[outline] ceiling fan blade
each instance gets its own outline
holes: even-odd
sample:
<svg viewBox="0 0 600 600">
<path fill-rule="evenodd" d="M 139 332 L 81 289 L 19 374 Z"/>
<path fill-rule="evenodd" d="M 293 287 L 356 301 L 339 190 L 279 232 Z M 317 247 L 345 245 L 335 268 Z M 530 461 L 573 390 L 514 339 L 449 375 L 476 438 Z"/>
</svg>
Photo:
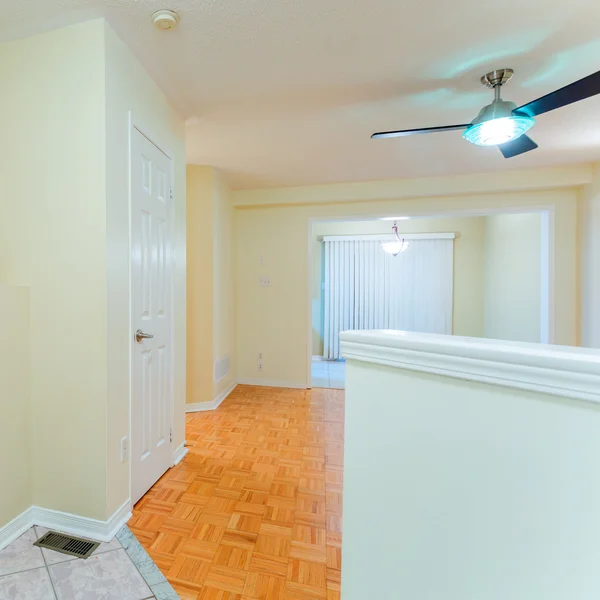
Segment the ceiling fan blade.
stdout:
<svg viewBox="0 0 600 600">
<path fill-rule="evenodd" d="M 404 130 L 383 132 L 379 132 L 372 134 L 371 139 L 375 139 L 406 136 L 420 134 L 466 129 L 470 126 L 470 122 L 469 124 L 465 124 L 444 126 L 415 129 Z"/>
<path fill-rule="evenodd" d="M 600 93 L 600 71 L 595 73 L 557 90 L 513 110 L 513 114 L 522 114 L 533 117 L 590 97 Z"/>
<path fill-rule="evenodd" d="M 513 140 L 503 144 L 499 144 L 498 147 L 505 158 L 510 158 L 535 149 L 539 146 L 530 138 L 524 134 Z"/>
</svg>

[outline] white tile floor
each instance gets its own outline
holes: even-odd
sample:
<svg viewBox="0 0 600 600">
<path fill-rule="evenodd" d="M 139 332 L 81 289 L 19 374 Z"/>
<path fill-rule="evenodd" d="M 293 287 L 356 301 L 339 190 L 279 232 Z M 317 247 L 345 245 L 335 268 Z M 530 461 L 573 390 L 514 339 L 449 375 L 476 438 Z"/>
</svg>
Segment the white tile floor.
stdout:
<svg viewBox="0 0 600 600">
<path fill-rule="evenodd" d="M 121 537 L 125 542 L 125 549 L 117 537 L 109 543 L 102 543 L 87 561 L 32 545 L 48 530 L 36 526 L 27 531 L 11 544 L 0 551 L 0 600 L 137 600 L 177 598 L 171 587 L 169 595 L 162 595 L 163 583 L 151 589 L 139 569 L 132 561 L 129 537 Z M 128 529 L 124 527 L 124 534 L 133 537 Z"/>
<path fill-rule="evenodd" d="M 317 360 L 313 359 L 312 366 L 312 387 L 345 389 L 345 361 L 335 361 Z"/>
</svg>

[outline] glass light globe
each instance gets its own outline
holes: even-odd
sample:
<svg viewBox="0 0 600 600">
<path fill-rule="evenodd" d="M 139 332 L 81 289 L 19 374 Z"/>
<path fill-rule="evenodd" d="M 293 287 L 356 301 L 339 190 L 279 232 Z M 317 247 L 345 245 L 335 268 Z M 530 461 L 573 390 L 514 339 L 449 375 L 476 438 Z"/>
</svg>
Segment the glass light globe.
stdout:
<svg viewBox="0 0 600 600">
<path fill-rule="evenodd" d="M 403 240 L 395 240 L 393 241 L 381 242 L 380 244 L 383 251 L 393 256 L 396 256 L 400 253 L 405 251 L 409 246 L 409 244 Z"/>
<path fill-rule="evenodd" d="M 482 146 L 503 144 L 519 137 L 531 128 L 535 122 L 533 118 L 525 116 L 512 115 L 512 116 L 493 119 L 471 125 L 463 134 L 463 138 L 474 144 Z"/>
</svg>

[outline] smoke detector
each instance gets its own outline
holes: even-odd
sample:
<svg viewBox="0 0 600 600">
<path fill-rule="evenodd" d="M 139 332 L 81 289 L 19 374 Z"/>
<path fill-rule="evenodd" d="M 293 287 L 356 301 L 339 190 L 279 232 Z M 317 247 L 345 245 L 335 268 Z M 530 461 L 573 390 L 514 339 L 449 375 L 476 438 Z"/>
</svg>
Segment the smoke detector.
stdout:
<svg viewBox="0 0 600 600">
<path fill-rule="evenodd" d="M 169 10 L 158 10 L 152 14 L 152 21 L 155 26 L 156 27 L 161 30 L 166 30 L 173 29 L 177 26 L 179 21 L 179 17 L 177 13 L 173 11 Z"/>
</svg>

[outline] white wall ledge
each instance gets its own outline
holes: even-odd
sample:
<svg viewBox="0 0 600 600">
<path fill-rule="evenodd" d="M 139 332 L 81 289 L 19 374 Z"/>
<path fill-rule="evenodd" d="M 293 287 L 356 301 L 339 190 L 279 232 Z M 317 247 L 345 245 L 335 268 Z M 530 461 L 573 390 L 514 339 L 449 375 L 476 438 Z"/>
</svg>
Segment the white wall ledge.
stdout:
<svg viewBox="0 0 600 600">
<path fill-rule="evenodd" d="M 342 355 L 347 359 L 469 380 L 546 393 L 563 397 L 600 402 L 600 350 L 574 347 L 548 345 L 398 331 L 347 331 L 340 334 Z"/>
</svg>

